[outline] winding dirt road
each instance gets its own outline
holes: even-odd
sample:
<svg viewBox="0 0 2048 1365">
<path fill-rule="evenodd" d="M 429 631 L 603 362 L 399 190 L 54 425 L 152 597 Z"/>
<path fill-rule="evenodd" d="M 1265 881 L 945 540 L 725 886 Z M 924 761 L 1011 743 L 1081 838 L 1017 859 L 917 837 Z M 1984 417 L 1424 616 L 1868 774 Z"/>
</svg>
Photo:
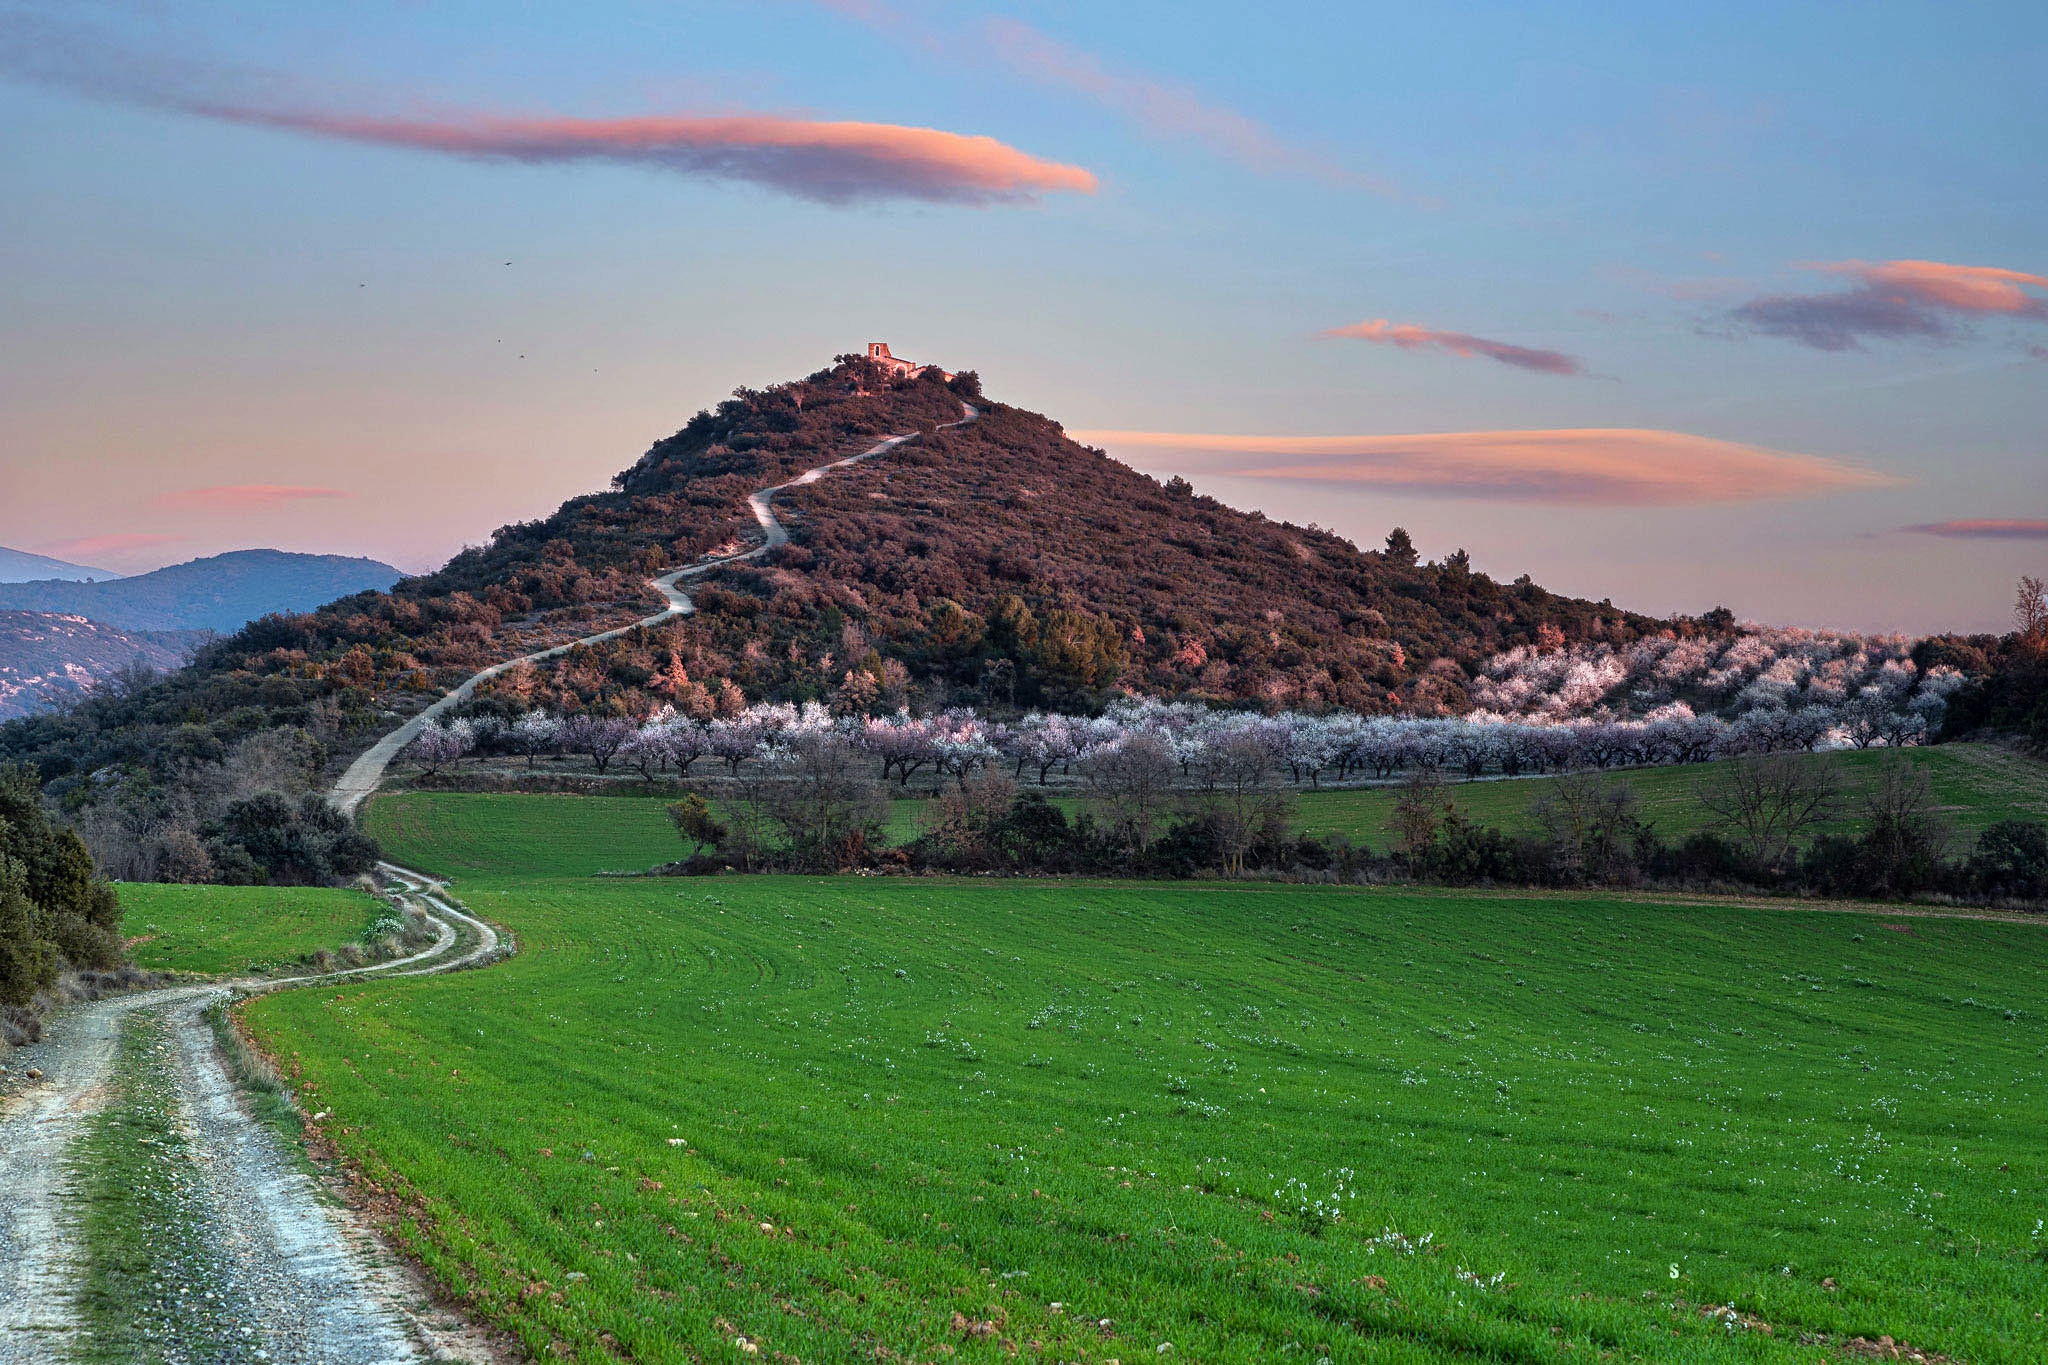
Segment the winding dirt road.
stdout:
<svg viewBox="0 0 2048 1365">
<path fill-rule="evenodd" d="M 773 513 L 772 502 L 777 493 L 817 482 L 831 472 L 865 462 L 917 438 L 917 432 L 889 436 L 861 453 L 810 469 L 792 480 L 751 493 L 747 502 L 763 535 L 759 544 L 733 555 L 705 559 L 650 580 L 648 585 L 664 599 L 665 609 L 629 624 L 497 663 L 476 673 L 371 746 L 351 764 L 335 786 L 331 798 L 336 808 L 352 814 L 378 787 L 388 766 L 426 725 L 469 700 L 478 685 L 523 664 L 540 662 L 693 612 L 693 602 L 678 584 L 767 554 L 788 542 L 790 536 Z M 979 410 L 963 402 L 963 417 L 943 427 L 956 427 L 978 420 Z"/>
<path fill-rule="evenodd" d="M 87 1263 L 80 1242 L 80 1174 L 68 1161 L 76 1143 L 111 1106 L 153 1094 L 175 1113 L 175 1187 L 196 1228 L 161 1229 L 167 1239 L 144 1332 L 164 1359 L 372 1365 L 427 1360 L 489 1360 L 489 1345 L 462 1321 L 435 1306 L 425 1284 L 350 1211 L 328 1198 L 283 1140 L 254 1117 L 219 1048 L 207 1007 L 269 989 L 341 980 L 423 975 L 483 964 L 507 949 L 496 930 L 457 907 L 433 878 L 386 862 L 378 867 L 388 890 L 435 924 L 436 943 L 406 958 L 349 971 L 271 980 L 240 980 L 149 991 L 67 1009 L 43 1041 L 7 1057 L 16 1076 L 38 1069 L 43 1077 L 0 1105 L 0 1365 L 29 1365 L 63 1357 L 74 1343 L 88 1346 L 74 1298 Z M 541 661 L 694 611 L 680 583 L 765 555 L 790 540 L 771 508 L 775 495 L 885 453 L 918 437 L 900 434 L 748 497 L 762 539 L 744 552 L 699 561 L 649 581 L 665 608 L 639 621 L 487 667 L 375 743 L 348 768 L 329 795 L 335 808 L 350 814 L 377 788 L 391 762 L 427 723 L 463 703 L 479 684 L 523 663 Z M 205 1264 L 190 1267 L 172 1251 L 197 1239 Z M 122 1047 L 141 1024 L 154 1046 Z M 978 410 L 965 403 L 956 427 L 978 419 Z"/>
<path fill-rule="evenodd" d="M 120 1095 L 125 1080 L 116 1058 L 124 1029 L 142 1018 L 155 1022 L 170 1045 L 162 1067 L 175 1081 L 180 1169 L 197 1184 L 201 1239 L 213 1254 L 203 1273 L 169 1276 L 182 1293 L 162 1310 L 163 1326 L 180 1340 L 185 1298 L 232 1304 L 248 1335 L 206 1343 L 206 1359 L 299 1361 L 362 1365 L 431 1359 L 482 1359 L 463 1324 L 434 1309 L 427 1291 L 347 1210 L 336 1207 L 272 1131 L 253 1118 L 219 1048 L 206 1010 L 216 1003 L 292 985 L 443 972 L 488 961 L 503 948 L 495 930 L 449 904 L 432 881 L 389 867 L 386 879 L 436 925 L 436 942 L 411 956 L 350 971 L 175 987 L 117 997 L 62 1012 L 44 1041 L 10 1055 L 12 1069 L 45 1073 L 0 1114 L 0 1365 L 27 1365 L 59 1358 L 81 1331 L 72 1298 L 85 1264 L 78 1228 L 79 1173 L 66 1160 L 75 1142 Z"/>
</svg>

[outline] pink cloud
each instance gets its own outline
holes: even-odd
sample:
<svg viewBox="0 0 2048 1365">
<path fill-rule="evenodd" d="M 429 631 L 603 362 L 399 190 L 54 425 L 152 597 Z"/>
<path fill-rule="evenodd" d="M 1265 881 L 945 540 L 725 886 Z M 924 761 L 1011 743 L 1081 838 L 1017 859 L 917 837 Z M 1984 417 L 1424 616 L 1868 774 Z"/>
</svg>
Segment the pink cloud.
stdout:
<svg viewBox="0 0 2048 1365">
<path fill-rule="evenodd" d="M 1049 192 L 1094 193 L 1098 179 L 1085 169 L 1035 157 L 989 137 L 883 123 L 822 121 L 763 114 L 589 118 L 463 114 L 431 119 L 205 104 L 192 111 L 228 121 L 304 132 L 326 137 L 476 158 L 538 163 L 601 161 L 634 164 L 706 178 L 745 181 L 829 205 L 894 198 L 979 205 L 1030 200 Z"/>
<path fill-rule="evenodd" d="M 1900 529 L 1906 532 L 1962 539 L 2001 539 L 2048 540 L 2048 518 L 1976 518 L 1910 525 Z"/>
<path fill-rule="evenodd" d="M 1459 332 L 1432 329 L 1413 324 L 1393 324 L 1383 318 L 1322 331 L 1320 337 L 1364 340 L 1394 345 L 1406 350 L 1436 349 L 1467 357 L 1483 357 L 1518 368 L 1560 376 L 1576 376 L 1584 373 L 1584 364 L 1576 357 L 1557 351 L 1524 347 Z"/>
<path fill-rule="evenodd" d="M 1732 319 L 1751 330 L 1826 351 L 1858 350 L 1863 338 L 1944 338 L 1950 336 L 1958 319 L 1984 315 L 2048 321 L 2048 300 L 2030 291 L 2048 289 L 2048 276 L 2001 268 L 1905 259 L 1874 263 L 1855 260 L 1811 264 L 1808 269 L 1851 278 L 1854 286 L 1828 293 L 1765 295 L 1733 309 Z"/>
<path fill-rule="evenodd" d="M 185 510 L 218 511 L 253 511 L 302 500 L 342 498 L 350 495 L 345 490 L 323 487 L 268 484 L 244 484 L 198 488 L 164 493 L 156 500 L 161 507 Z"/>
<path fill-rule="evenodd" d="M 1924 305 L 1964 312 L 2048 316 L 2048 302 L 2026 292 L 2026 287 L 2048 290 L 2048 276 L 1993 267 L 1968 266 L 1921 260 L 1896 260 L 1877 264 L 1855 261 L 1821 264 L 1820 269 L 1857 278 L 1867 286 L 1893 296 L 1918 301 Z"/>
<path fill-rule="evenodd" d="M 988 137 L 886 123 L 821 120 L 767 113 L 673 114 L 607 118 L 459 111 L 397 115 L 363 112 L 298 96 L 292 81 L 274 74 L 187 62 L 129 50 L 97 28 L 50 14 L 16 26 L 0 23 L 0 69 L 96 96 L 238 124 L 476 159 L 538 163 L 605 162 L 634 165 L 705 179 L 750 183 L 828 205 L 897 199 L 976 205 L 1033 200 L 1047 193 L 1093 193 L 1098 180 L 1086 169 L 1039 158 Z"/>
<path fill-rule="evenodd" d="M 1556 429 L 1323 437 L 1194 434 L 1132 431 L 1074 431 L 1069 436 L 1119 452 L 1162 452 L 1174 465 L 1226 476 L 1285 480 L 1451 497 L 1596 507 L 1641 507 L 1739 503 L 1898 485 L 1895 477 L 1831 458 L 1774 450 L 1677 432 L 1628 429 Z"/>
<path fill-rule="evenodd" d="M 177 543 L 183 537 L 167 534 L 137 533 L 109 533 L 45 543 L 35 547 L 38 553 L 65 558 L 85 559 L 118 554 Z"/>
</svg>

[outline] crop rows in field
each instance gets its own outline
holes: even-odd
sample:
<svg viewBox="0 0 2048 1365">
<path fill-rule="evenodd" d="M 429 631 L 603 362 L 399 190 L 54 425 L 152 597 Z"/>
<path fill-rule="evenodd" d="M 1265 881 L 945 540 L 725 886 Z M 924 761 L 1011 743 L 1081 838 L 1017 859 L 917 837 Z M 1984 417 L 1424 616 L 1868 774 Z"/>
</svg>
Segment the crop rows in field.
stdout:
<svg viewBox="0 0 2048 1365">
<path fill-rule="evenodd" d="M 2048 1003 L 2038 926 L 1566 898 L 1242 887 L 792 879 L 619 880 L 560 875 L 584 853 L 506 846 L 488 821 L 420 830 L 417 852 L 469 874 L 458 885 L 471 907 L 515 929 L 521 955 L 488 971 L 430 982 L 372 982 L 261 999 L 248 1012 L 274 1050 L 301 1058 L 307 1105 L 376 1182 L 418 1201 L 403 1236 L 431 1268 L 533 1347 L 586 1359 L 851 1358 L 881 1345 L 901 1358 L 1132 1360 L 1168 1352 L 1192 1360 L 1814 1360 L 1799 1339 L 1889 1335 L 1976 1363 L 2038 1361 L 2048 1350 L 2048 1259 L 2038 1221 L 2048 1214 Z"/>
</svg>

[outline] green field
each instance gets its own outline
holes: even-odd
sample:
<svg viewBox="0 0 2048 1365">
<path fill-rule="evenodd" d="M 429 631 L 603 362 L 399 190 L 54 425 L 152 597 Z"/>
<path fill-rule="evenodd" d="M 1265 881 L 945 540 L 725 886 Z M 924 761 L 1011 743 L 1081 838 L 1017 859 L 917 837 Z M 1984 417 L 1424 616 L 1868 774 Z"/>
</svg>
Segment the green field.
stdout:
<svg viewBox="0 0 2048 1365">
<path fill-rule="evenodd" d="M 1845 800 L 1844 816 L 1833 828 L 1845 831 L 1855 825 L 1857 799 L 1888 761 L 1908 761 L 1927 773 L 1937 799 L 1965 844 L 1985 827 L 2002 819 L 2048 820 L 2048 764 L 1994 746 L 1947 745 L 1894 751 L 1841 751 L 1803 756 L 1802 763 L 1832 768 L 1839 776 Z M 1697 801 L 1701 783 L 1712 780 L 1717 764 L 1621 770 L 1608 774 L 1608 780 L 1627 784 L 1636 792 L 1641 816 L 1666 838 L 1675 840 L 1713 828 L 1715 817 Z M 1379 852 L 1388 849 L 1394 791 L 1374 790 L 1304 793 L 1299 801 L 1298 824 L 1309 833 L 1346 836 Z M 1529 830 L 1531 806 L 1548 779 L 1461 781 L 1451 778 L 1446 791 L 1466 818 L 1514 833 Z"/>
<path fill-rule="evenodd" d="M 395 862 L 442 876 L 528 874 L 585 876 L 605 872 L 639 871 L 682 859 L 688 851 L 665 811 L 672 798 L 651 796 L 597 797 L 549 794 L 406 793 L 378 797 L 365 814 L 364 824 Z M 923 801 L 894 801 L 885 837 L 893 844 L 915 836 Z"/>
<path fill-rule="evenodd" d="M 370 809 L 366 824 L 398 862 L 448 876 L 518 872 L 571 875 L 640 870 L 678 859 L 687 851 L 666 818 L 666 798 L 409 792 L 380 798 Z M 1853 824 L 1855 797 L 1889 757 L 1902 758 L 1925 769 L 1964 846 L 1982 828 L 2004 818 L 2048 821 L 2048 764 L 1990 746 L 1956 745 L 1900 751 L 1896 756 L 1870 751 L 1810 755 L 1805 762 L 1830 766 L 1840 774 L 1849 809 L 1840 829 Z M 1700 783 L 1712 779 L 1714 764 L 1621 771 L 1609 776 L 1635 789 L 1644 818 L 1669 839 L 1711 828 L 1713 817 L 1697 800 Z M 1390 788 L 1300 792 L 1296 824 L 1307 833 L 1342 836 L 1381 853 L 1387 851 L 1394 793 Z M 1548 778 L 1449 783 L 1447 792 L 1467 818 L 1509 830 L 1528 829 L 1530 808 Z M 900 843 L 921 828 L 922 801 L 893 802 L 886 838 Z M 1064 796 L 1058 803 L 1074 812 L 1081 802 Z"/>
<path fill-rule="evenodd" d="M 217 974 L 270 970 L 358 939 L 386 906 L 359 890 L 293 887 L 238 887 L 123 883 L 116 888 L 124 913 L 123 934 L 131 940 L 134 961 L 145 969 Z"/>
<path fill-rule="evenodd" d="M 1123 1360 L 1257 1361 L 1839 1361 L 1848 1337 L 1886 1335 L 1978 1365 L 2048 1359 L 2048 926 L 1600 896 L 1547 897 L 1241 886 L 787 878 L 624 880 L 580 876 L 673 837 L 616 834 L 622 811 L 582 798 L 404 798 L 380 798 L 370 819 L 399 858 L 458 875 L 457 894 L 519 935 L 520 955 L 483 972 L 285 992 L 245 1007 L 262 1038 L 304 1066 L 305 1106 L 379 1187 L 408 1201 L 400 1236 L 445 1284 L 544 1358 L 682 1360 Z M 549 802 L 550 846 L 522 814 L 526 800 Z"/>
</svg>

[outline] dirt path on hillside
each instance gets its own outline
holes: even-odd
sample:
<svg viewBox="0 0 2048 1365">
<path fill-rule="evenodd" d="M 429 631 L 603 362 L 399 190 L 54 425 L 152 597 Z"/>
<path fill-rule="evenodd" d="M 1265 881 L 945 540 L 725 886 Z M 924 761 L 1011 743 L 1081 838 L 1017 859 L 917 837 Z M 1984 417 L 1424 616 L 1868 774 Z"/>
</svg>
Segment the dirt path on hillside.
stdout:
<svg viewBox="0 0 2048 1365">
<path fill-rule="evenodd" d="M 458 908 L 435 879 L 386 862 L 378 870 L 386 885 L 435 922 L 436 943 L 404 959 L 349 971 L 281 979 L 188 985 L 118 997 L 62 1011 L 43 1041 L 8 1056 L 12 1077 L 40 1074 L 0 1107 L 0 1365 L 48 1361 L 87 1341 L 73 1297 L 86 1268 L 76 1175 L 66 1167 L 72 1144 L 139 1079 L 123 1074 L 117 1053 L 125 1025 L 144 1015 L 160 1019 L 170 1047 L 148 1055 L 174 1093 L 199 1232 L 210 1253 L 204 1276 L 152 1309 L 177 1342 L 201 1341 L 204 1360 L 380 1365 L 384 1362 L 493 1359 L 491 1343 L 446 1310 L 437 1309 L 426 1282 L 311 1176 L 285 1141 L 253 1115 L 218 1046 L 206 1009 L 217 1002 L 289 986 L 437 973 L 488 962 L 509 947 L 493 927 Z M 762 540 L 744 552 L 700 561 L 650 580 L 666 607 L 639 622 L 485 668 L 371 747 L 351 765 L 329 796 L 336 808 L 352 813 L 379 784 L 388 765 L 426 723 L 465 701 L 479 684 L 521 663 L 544 660 L 694 611 L 680 583 L 766 554 L 790 540 L 771 506 L 777 494 L 893 450 L 918 436 L 901 434 L 748 497 Z M 957 426 L 977 420 L 979 411 L 965 403 Z"/>
<path fill-rule="evenodd" d="M 777 493 L 815 483 L 833 471 L 857 465 L 918 438 L 917 432 L 889 436 L 862 452 L 806 471 L 796 478 L 752 493 L 747 501 L 762 534 L 761 543 L 737 554 L 708 558 L 649 580 L 648 585 L 666 602 L 663 610 L 627 625 L 586 636 L 560 645 L 512 658 L 481 670 L 375 743 L 352 763 L 334 787 L 331 800 L 343 813 L 353 813 L 380 785 L 388 766 L 425 726 L 468 700 L 479 685 L 521 665 L 541 662 L 694 612 L 694 604 L 678 584 L 762 556 L 789 542 L 788 533 L 773 513 L 772 503 Z M 979 409 L 963 402 L 963 417 L 939 429 L 964 425 L 979 419 Z"/>
</svg>

